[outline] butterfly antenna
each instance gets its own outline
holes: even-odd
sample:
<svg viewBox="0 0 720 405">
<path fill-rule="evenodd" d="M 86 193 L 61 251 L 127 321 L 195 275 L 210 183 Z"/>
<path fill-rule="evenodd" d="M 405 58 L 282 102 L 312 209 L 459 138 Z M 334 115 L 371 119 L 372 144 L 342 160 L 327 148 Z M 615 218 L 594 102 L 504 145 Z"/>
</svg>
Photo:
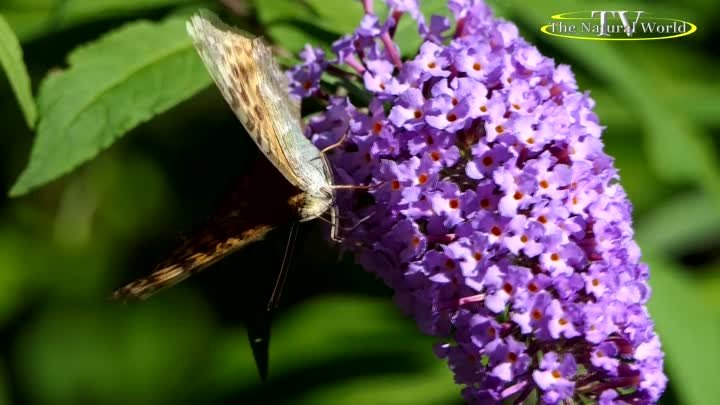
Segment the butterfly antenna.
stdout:
<svg viewBox="0 0 720 405">
<path fill-rule="evenodd" d="M 330 236 L 332 240 L 338 243 L 342 242 L 342 239 L 339 234 L 340 225 L 340 221 L 339 210 L 337 205 L 333 205 L 330 209 L 331 219 L 331 227 Z"/>
<path fill-rule="evenodd" d="M 296 222 L 292 222 L 288 239 L 281 267 L 267 307 L 267 312 L 277 308 L 282 291 L 289 271 L 298 234 L 299 227 Z"/>
</svg>

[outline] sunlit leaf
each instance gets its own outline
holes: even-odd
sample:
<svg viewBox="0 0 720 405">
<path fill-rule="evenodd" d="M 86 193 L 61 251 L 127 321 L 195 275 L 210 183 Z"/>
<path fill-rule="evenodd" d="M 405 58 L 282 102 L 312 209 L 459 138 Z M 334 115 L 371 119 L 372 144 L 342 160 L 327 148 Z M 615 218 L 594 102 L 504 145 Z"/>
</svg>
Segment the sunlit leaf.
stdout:
<svg viewBox="0 0 720 405">
<path fill-rule="evenodd" d="M 83 0 L 4 0 L 0 4 L 0 13 L 4 14 L 23 42 L 51 32 L 94 20 L 123 17 L 154 9 L 187 4 L 195 0 L 95 0 L 91 1 Z"/>
<path fill-rule="evenodd" d="M 654 250 L 677 254 L 685 251 L 689 248 L 698 248 L 720 238 L 720 214 L 714 201 L 705 194 L 696 192 L 678 195 L 666 200 L 660 205 L 656 205 L 655 209 L 647 214 L 637 223 L 636 230 L 637 238 Z"/>
<path fill-rule="evenodd" d="M 404 55 L 409 56 L 414 56 L 422 41 L 419 36 L 417 23 L 408 16 L 405 16 L 398 25 L 397 32 L 395 37 L 396 41 Z M 443 0 L 429 0 L 420 2 L 421 9 L 426 19 L 426 23 L 429 23 L 431 15 L 441 15 L 449 18 L 451 14 L 447 6 L 447 1 Z M 453 22 L 452 17 L 449 21 Z"/>
<path fill-rule="evenodd" d="M 305 2 L 312 8 L 314 14 L 318 16 L 324 27 L 338 34 L 350 34 L 359 24 L 364 14 L 362 3 L 359 1 L 346 2 L 340 1 L 309 0 Z M 376 14 L 384 18 L 387 13 L 387 8 L 383 2 L 379 1 L 374 2 Z"/>
<path fill-rule="evenodd" d="M 35 104 L 32 94 L 30 80 L 23 58 L 21 47 L 14 33 L 2 15 L 0 15 L 0 64 L 7 76 L 15 95 L 18 100 L 28 125 L 31 129 L 34 125 L 37 113 Z"/>
<path fill-rule="evenodd" d="M 703 299 L 709 303 L 708 309 L 713 312 L 718 319 L 720 319 L 720 267 L 715 265 L 708 269 L 705 269 L 709 274 L 702 284 Z"/>
<path fill-rule="evenodd" d="M 255 2 L 258 18 L 274 43 L 294 54 L 298 52 L 307 44 L 328 49 L 330 42 L 334 39 L 333 34 L 323 39 L 329 28 L 332 32 L 332 24 L 322 18 L 305 2 L 290 2 L 283 0 L 264 0 Z M 347 4 L 351 8 L 360 4 Z"/>
<path fill-rule="evenodd" d="M 66 173 L 95 156 L 132 128 L 188 98 L 209 84 L 211 80 L 185 32 L 185 21 L 181 19 L 170 19 L 161 23 L 137 22 L 110 33 L 95 42 L 77 49 L 69 55 L 69 69 L 50 74 L 42 84 L 38 99 L 40 117 L 37 134 L 29 163 L 9 193 L 14 196 L 21 195 Z"/>
<path fill-rule="evenodd" d="M 260 20 L 269 27 L 268 32 L 278 44 L 296 53 L 304 44 L 308 43 L 317 47 L 327 47 L 329 41 L 333 41 L 343 35 L 352 33 L 359 25 L 364 13 L 361 2 L 329 2 L 321 0 L 310 0 L 300 3 L 291 3 L 280 0 L 256 1 Z M 409 16 L 403 16 L 400 21 L 394 39 L 405 55 L 411 55 L 415 53 L 421 42 L 418 32 L 417 22 Z M 426 0 L 421 3 L 421 10 L 428 20 L 431 15 L 436 14 L 449 16 L 446 0 Z M 387 18 L 388 10 L 384 1 L 376 0 L 374 4 L 374 12 L 382 19 Z M 321 36 L 311 31 L 319 29 L 335 35 L 329 38 L 325 35 Z M 277 30 L 281 27 L 282 31 Z"/>
</svg>

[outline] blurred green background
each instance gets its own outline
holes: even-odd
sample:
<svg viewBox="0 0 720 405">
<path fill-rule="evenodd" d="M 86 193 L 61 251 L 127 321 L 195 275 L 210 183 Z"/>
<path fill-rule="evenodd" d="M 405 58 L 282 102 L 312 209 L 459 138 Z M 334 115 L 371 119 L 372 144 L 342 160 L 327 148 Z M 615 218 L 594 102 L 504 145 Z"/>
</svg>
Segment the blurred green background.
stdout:
<svg viewBox="0 0 720 405">
<path fill-rule="evenodd" d="M 111 147 L 86 153 L 92 160 L 55 181 L 16 198 L 0 198 L 0 403 L 176 403 L 180 402 L 298 404 L 460 404 L 459 390 L 445 364 L 433 357 L 430 338 L 424 337 L 393 307 L 391 291 L 325 243 L 327 229 L 321 222 L 304 226 L 271 338 L 270 379 L 260 383 L 243 327 L 268 293 L 281 260 L 287 230 L 281 230 L 189 281 L 141 303 L 124 304 L 108 300 L 111 290 L 151 269 L 179 239 L 205 220 L 229 184 L 260 156 L 202 69 L 197 93 L 179 81 L 175 100 L 126 125 L 131 131 Z M 649 306 L 665 349 L 670 385 L 662 404 L 700 405 L 720 401 L 720 242 L 720 168 L 718 164 L 720 125 L 720 63 L 717 52 L 719 4 L 711 0 L 604 2 L 537 1 L 532 4 L 515 0 L 491 2 L 497 14 L 516 21 L 525 37 L 559 62 L 571 64 L 582 88 L 590 91 L 605 131 L 604 140 L 621 173 L 622 182 L 635 207 L 636 237 L 651 268 L 652 301 Z M 35 96 L 39 94 L 40 134 L 56 142 L 56 150 L 72 140 L 43 127 L 43 112 L 54 107 L 40 85 L 47 74 L 67 67 L 66 55 L 75 48 L 138 20 L 180 21 L 199 7 L 214 9 L 227 21 L 255 33 L 264 33 L 283 49 L 286 62 L 308 41 L 323 47 L 355 26 L 362 12 L 358 1 L 223 0 L 0 0 L 0 12 L 20 40 Z M 691 36 L 672 40 L 617 43 L 560 39 L 541 35 L 538 30 L 553 14 L 602 8 L 640 10 L 696 23 L 699 31 Z M 34 137 L 5 75 L 0 75 L 0 189 L 9 190 L 27 165 Z M 397 33 L 404 52 L 412 54 L 413 33 L 407 18 Z M 424 12 L 447 14 L 444 1 L 421 1 Z M 136 108 L 132 98 L 126 105 L 107 104 L 108 116 Z M 152 36 L 127 45 L 131 51 L 154 45 Z M 102 82 L 104 72 L 126 61 L 112 61 L 87 83 Z M 184 28 L 169 32 L 186 46 Z M 169 80 L 185 73 L 166 70 Z M 201 66 L 189 47 L 188 57 Z"/>
</svg>

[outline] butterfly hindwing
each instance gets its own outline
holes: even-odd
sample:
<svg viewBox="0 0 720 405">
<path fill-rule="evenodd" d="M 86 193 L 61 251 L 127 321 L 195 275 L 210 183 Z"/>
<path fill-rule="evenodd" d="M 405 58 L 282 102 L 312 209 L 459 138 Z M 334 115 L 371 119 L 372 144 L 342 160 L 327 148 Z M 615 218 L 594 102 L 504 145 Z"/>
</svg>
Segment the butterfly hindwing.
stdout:
<svg viewBox="0 0 720 405">
<path fill-rule="evenodd" d="M 304 201 L 303 197 L 304 193 L 288 183 L 266 160 L 260 159 L 250 172 L 238 179 L 209 221 L 180 243 L 150 275 L 136 280 L 115 291 L 112 296 L 117 299 L 143 299 L 162 289 L 173 285 L 204 269 L 251 243 L 263 239 L 270 230 L 297 219 L 299 205 Z M 247 198 L 263 194 L 264 198 Z"/>
</svg>

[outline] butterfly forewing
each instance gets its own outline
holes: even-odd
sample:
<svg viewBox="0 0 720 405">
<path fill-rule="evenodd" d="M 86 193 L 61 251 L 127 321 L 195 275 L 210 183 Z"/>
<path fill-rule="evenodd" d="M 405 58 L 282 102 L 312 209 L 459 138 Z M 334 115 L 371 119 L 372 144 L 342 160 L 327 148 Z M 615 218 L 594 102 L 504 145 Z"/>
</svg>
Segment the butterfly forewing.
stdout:
<svg viewBox="0 0 720 405">
<path fill-rule="evenodd" d="M 286 80 L 273 58 L 270 47 L 261 39 L 226 25 L 210 12 L 202 11 L 188 21 L 187 29 L 204 63 L 224 97 L 259 148 L 290 183 L 311 194 L 332 184 L 332 177 L 324 157 L 316 147 L 303 135 L 297 115 L 297 106 L 288 96 Z"/>
<path fill-rule="evenodd" d="M 222 223 L 211 224 L 194 236 L 186 241 L 164 262 L 150 275 L 138 279 L 120 288 L 113 293 L 113 299 L 144 299 L 158 291 L 174 285 L 224 258 L 248 244 L 264 238 L 267 233 L 274 228 L 275 224 L 254 224 L 250 228 L 246 223 L 230 221 Z"/>
</svg>

